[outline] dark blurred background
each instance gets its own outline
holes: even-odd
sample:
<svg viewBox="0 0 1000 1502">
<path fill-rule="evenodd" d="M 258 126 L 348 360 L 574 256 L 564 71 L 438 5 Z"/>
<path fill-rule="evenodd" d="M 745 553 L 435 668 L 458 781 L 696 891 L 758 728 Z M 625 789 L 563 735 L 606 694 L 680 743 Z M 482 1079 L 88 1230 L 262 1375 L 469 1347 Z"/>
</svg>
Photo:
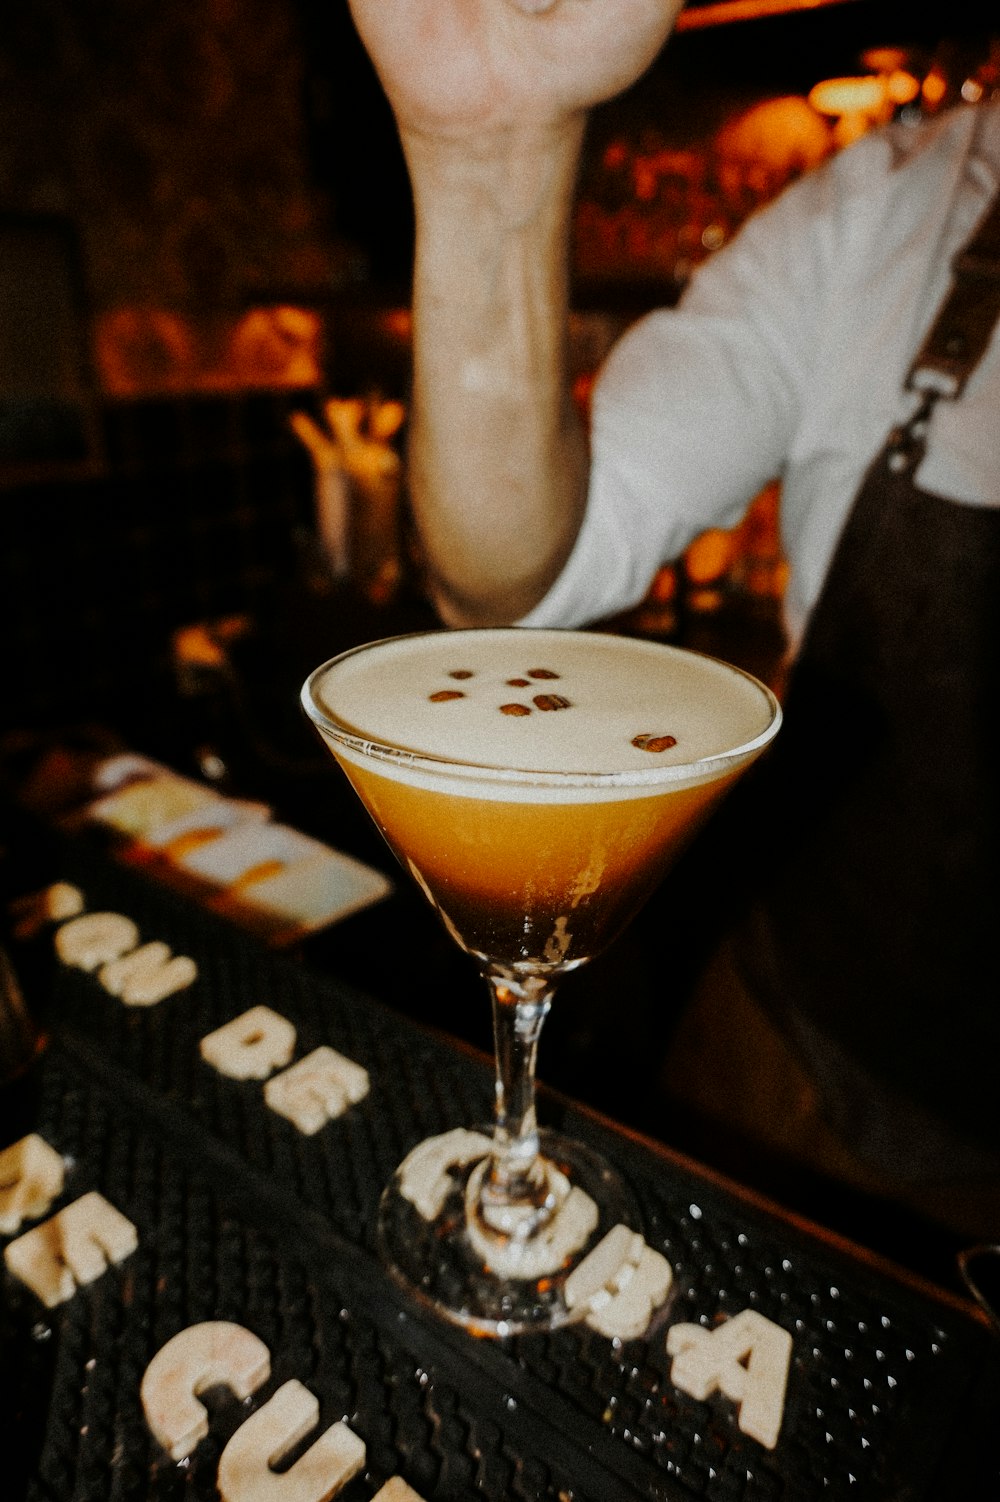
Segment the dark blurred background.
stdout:
<svg viewBox="0 0 1000 1502">
<path fill-rule="evenodd" d="M 6 0 L 0 35 L 0 639 L 3 643 L 0 776 L 6 797 L 18 799 L 54 746 L 82 752 L 130 746 L 241 797 L 264 798 L 284 821 L 391 870 L 390 858 L 338 782 L 297 709 L 298 685 L 310 667 L 356 641 L 432 623 L 406 514 L 405 455 L 412 213 L 406 175 L 389 109 L 341 0 Z M 629 93 L 593 114 L 574 223 L 571 373 L 583 417 L 595 368 L 617 334 L 648 307 L 674 301 L 693 270 L 787 182 L 887 118 L 926 115 L 997 88 L 1000 56 L 982 27 L 982 7 L 956 0 L 835 0 L 782 11 L 780 0 L 691 1 L 660 59 Z M 694 645 L 738 661 L 781 687 L 783 563 L 778 539 L 779 489 L 769 486 L 732 532 L 709 534 L 658 575 L 647 601 L 612 627 Z M 635 1081 L 638 1030 L 669 1025 L 672 977 L 651 974 L 641 934 L 575 984 L 575 999 L 553 1015 L 543 1050 L 542 1076 L 636 1125 L 685 1140 Z M 410 891 L 399 891 L 392 916 L 407 940 L 386 952 L 383 909 L 351 920 L 303 946 L 303 959 L 330 966 L 405 1008 L 488 1048 L 487 1016 L 469 968 Z M 350 523 L 343 557 L 330 542 L 334 481 Z M 608 997 L 641 996 L 628 1025 L 608 1034 Z"/>
<path fill-rule="evenodd" d="M 13 725 L 85 715 L 115 719 L 131 736 L 158 735 L 163 691 L 171 691 L 171 633 L 189 623 L 244 611 L 256 619 L 295 577 L 317 586 L 315 455 L 288 424 L 297 409 L 324 426 L 329 397 L 406 401 L 412 216 L 405 171 L 389 109 L 342 0 L 180 0 L 169 7 L 123 0 L 8 0 L 0 37 L 0 603 L 9 670 L 2 715 Z M 658 62 L 628 94 L 594 112 L 580 182 L 573 255 L 572 375 L 584 411 L 593 371 L 614 338 L 642 310 L 675 299 L 694 266 L 731 237 L 747 214 L 811 164 L 893 113 L 929 113 L 994 84 L 997 67 L 976 6 L 918 0 L 841 0 L 769 16 L 780 0 L 689 4 Z M 710 538 L 657 581 L 638 629 L 715 638 L 733 607 L 749 603 L 749 665 L 770 672 L 783 576 L 777 541 L 777 493 L 752 507 L 742 532 Z M 878 106 L 814 105 L 815 86 L 840 78 L 882 81 Z M 384 604 L 415 565 L 403 541 L 380 588 Z M 358 439 L 374 438 L 370 405 L 350 416 Z M 405 487 L 388 524 L 405 529 Z M 405 444 L 405 412 L 390 441 L 398 455 Z M 333 617 L 350 632 L 341 601 Z"/>
</svg>

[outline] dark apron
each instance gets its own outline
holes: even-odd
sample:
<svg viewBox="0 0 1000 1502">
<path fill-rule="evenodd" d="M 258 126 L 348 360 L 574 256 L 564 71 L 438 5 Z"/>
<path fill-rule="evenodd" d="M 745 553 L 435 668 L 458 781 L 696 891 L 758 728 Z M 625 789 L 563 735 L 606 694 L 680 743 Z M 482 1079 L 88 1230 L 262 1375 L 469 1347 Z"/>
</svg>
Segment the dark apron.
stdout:
<svg viewBox="0 0 1000 1502">
<path fill-rule="evenodd" d="M 845 526 L 791 676 L 782 732 L 746 788 L 755 811 L 741 833 L 756 899 L 736 946 L 756 998 L 809 1064 L 831 1125 L 873 1161 L 886 1138 L 892 1159 L 927 1122 L 940 1124 L 937 1157 L 951 1157 L 954 1135 L 970 1143 L 969 1172 L 983 1171 L 982 1151 L 1000 1154 L 1000 750 L 995 703 L 1000 689 L 1000 509 L 955 503 L 923 491 L 914 482 L 933 408 L 939 399 L 958 399 L 1000 313 L 1000 199 L 956 265 L 955 284 L 910 372 L 909 386 L 922 393 L 917 415 L 892 435 L 867 474 Z M 939 1170 L 933 1147 L 913 1143 L 914 1172 Z"/>
</svg>

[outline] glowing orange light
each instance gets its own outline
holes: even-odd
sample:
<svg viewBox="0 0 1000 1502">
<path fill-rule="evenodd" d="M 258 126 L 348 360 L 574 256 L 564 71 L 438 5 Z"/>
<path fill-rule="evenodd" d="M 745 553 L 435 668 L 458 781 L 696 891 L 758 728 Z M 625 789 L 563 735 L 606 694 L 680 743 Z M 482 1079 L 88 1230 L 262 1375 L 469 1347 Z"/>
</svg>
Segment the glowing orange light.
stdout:
<svg viewBox="0 0 1000 1502">
<path fill-rule="evenodd" d="M 886 83 L 881 77 L 872 75 L 861 77 L 844 77 L 825 80 L 815 85 L 808 95 L 808 101 L 818 112 L 833 116 L 840 116 L 852 114 L 876 114 L 882 107 L 886 98 Z"/>
<path fill-rule="evenodd" d="M 650 590 L 650 598 L 658 604 L 664 604 L 674 599 L 677 593 L 677 578 L 675 569 L 670 566 L 664 566 L 657 572 Z"/>
<path fill-rule="evenodd" d="M 907 54 L 903 49 L 896 47 L 874 47 L 862 52 L 860 60 L 863 66 L 871 73 L 888 74 L 905 66 Z"/>
<path fill-rule="evenodd" d="M 930 106 L 937 105 L 941 101 L 947 90 L 947 83 L 943 75 L 933 70 L 924 79 L 922 89 L 924 99 Z"/>
<path fill-rule="evenodd" d="M 732 562 L 734 550 L 734 538 L 730 532 L 720 529 L 710 529 L 697 537 L 689 546 L 685 554 L 685 565 L 689 581 L 696 585 L 707 585 L 723 577 Z"/>
<path fill-rule="evenodd" d="M 852 2 L 852 0 L 718 0 L 718 3 L 693 6 L 682 9 L 675 23 L 675 31 L 682 31 L 751 20 Z"/>
<path fill-rule="evenodd" d="M 903 105 L 909 103 L 916 98 L 920 91 L 919 81 L 910 73 L 903 69 L 895 69 L 888 76 L 886 83 L 886 91 L 888 99 L 895 105 Z"/>
<path fill-rule="evenodd" d="M 405 341 L 411 337 L 412 329 L 412 314 L 408 308 L 391 309 L 383 315 L 384 328 L 393 336 Z"/>
</svg>

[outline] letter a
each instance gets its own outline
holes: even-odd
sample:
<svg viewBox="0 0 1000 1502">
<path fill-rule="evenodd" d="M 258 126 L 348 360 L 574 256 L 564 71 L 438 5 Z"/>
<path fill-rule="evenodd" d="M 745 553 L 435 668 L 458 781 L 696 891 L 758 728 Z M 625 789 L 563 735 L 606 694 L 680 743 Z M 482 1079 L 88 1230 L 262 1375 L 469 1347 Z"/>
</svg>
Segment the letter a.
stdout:
<svg viewBox="0 0 1000 1502">
<path fill-rule="evenodd" d="M 753 1310 L 745 1310 L 711 1330 L 696 1324 L 677 1324 L 667 1334 L 667 1351 L 674 1357 L 670 1375 L 673 1384 L 701 1402 L 717 1389 L 739 1406 L 738 1427 L 767 1448 L 774 1449 L 781 1425 L 792 1342 L 789 1332 Z"/>
</svg>

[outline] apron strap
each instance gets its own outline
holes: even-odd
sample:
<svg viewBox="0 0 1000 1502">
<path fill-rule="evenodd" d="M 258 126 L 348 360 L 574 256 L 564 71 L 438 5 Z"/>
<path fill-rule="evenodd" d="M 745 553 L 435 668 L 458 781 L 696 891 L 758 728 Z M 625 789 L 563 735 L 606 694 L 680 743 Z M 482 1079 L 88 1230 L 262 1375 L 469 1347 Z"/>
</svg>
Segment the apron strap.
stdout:
<svg viewBox="0 0 1000 1502">
<path fill-rule="evenodd" d="M 909 418 L 890 433 L 886 447 L 886 462 L 892 473 L 914 472 L 924 457 L 930 420 L 938 399 L 955 400 L 960 396 L 969 377 L 987 349 L 1000 313 L 1000 193 L 996 194 L 973 236 L 953 259 L 953 284 L 910 368 L 905 384 L 906 389 L 918 392 L 921 400 Z"/>
<path fill-rule="evenodd" d="M 912 365 L 906 381 L 907 388 L 932 396 L 954 399 L 960 395 L 969 376 L 985 352 L 1000 311 L 1000 194 L 997 194 L 972 238 L 954 258 L 952 287 Z"/>
</svg>

